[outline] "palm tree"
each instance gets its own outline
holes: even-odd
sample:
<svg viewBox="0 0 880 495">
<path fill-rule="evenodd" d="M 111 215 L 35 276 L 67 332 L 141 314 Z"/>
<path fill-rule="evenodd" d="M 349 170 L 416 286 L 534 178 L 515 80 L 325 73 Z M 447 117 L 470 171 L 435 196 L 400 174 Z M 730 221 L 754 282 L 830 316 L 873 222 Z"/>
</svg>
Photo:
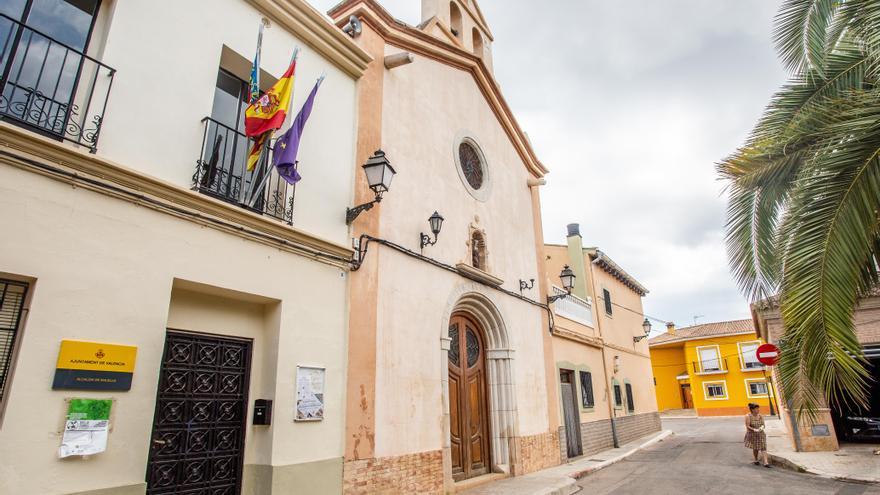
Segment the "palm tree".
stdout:
<svg viewBox="0 0 880 495">
<path fill-rule="evenodd" d="M 726 182 L 729 198 L 726 237 L 732 272 L 746 295 L 756 301 L 777 294 L 785 328 L 777 376 L 793 409 L 812 417 L 824 398 L 864 407 L 869 372 L 851 320 L 857 300 L 878 288 L 878 261 L 880 257 L 880 67 L 880 0 L 784 0 L 775 21 L 775 39 L 780 56 L 792 77 L 775 95 L 744 145 L 717 166 L 720 177 Z"/>
</svg>

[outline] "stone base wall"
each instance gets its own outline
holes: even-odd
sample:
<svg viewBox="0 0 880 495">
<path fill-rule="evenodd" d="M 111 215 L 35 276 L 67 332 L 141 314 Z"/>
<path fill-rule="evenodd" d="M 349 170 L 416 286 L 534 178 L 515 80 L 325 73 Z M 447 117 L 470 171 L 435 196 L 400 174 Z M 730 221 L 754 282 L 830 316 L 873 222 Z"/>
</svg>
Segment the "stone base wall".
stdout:
<svg viewBox="0 0 880 495">
<path fill-rule="evenodd" d="M 648 413 L 616 417 L 615 422 L 619 444 L 622 445 L 638 438 L 661 430 L 661 426 L 660 417 L 658 412 Z"/>
<path fill-rule="evenodd" d="M 442 450 L 433 451 L 390 457 L 365 459 L 345 462 L 343 468 L 343 493 L 357 495 L 416 493 L 421 494 L 442 494 L 444 490 L 444 481 L 442 457 Z"/>
<path fill-rule="evenodd" d="M 600 420 L 580 424 L 581 437 L 581 442 L 583 455 L 586 456 L 612 448 L 613 448 L 613 435 L 610 420 Z M 560 452 L 561 459 L 567 459 L 567 439 L 565 431 L 565 426 L 559 426 Z"/>
<path fill-rule="evenodd" d="M 560 439 L 558 432 L 547 432 L 540 434 L 520 437 L 519 441 L 520 449 L 521 466 L 522 472 L 515 473 L 517 476 L 526 474 L 550 467 L 559 465 L 561 462 L 559 445 Z"/>
</svg>

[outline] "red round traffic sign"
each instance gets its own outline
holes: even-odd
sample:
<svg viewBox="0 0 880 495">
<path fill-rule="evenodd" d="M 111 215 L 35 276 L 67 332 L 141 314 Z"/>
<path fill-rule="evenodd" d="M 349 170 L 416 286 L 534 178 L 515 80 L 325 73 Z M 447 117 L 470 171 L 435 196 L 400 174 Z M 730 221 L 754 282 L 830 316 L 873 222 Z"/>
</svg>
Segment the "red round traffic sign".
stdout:
<svg viewBox="0 0 880 495">
<path fill-rule="evenodd" d="M 761 345 L 756 349 L 756 353 L 758 361 L 767 366 L 772 366 L 776 364 L 779 358 L 780 349 L 774 344 L 767 343 Z"/>
</svg>

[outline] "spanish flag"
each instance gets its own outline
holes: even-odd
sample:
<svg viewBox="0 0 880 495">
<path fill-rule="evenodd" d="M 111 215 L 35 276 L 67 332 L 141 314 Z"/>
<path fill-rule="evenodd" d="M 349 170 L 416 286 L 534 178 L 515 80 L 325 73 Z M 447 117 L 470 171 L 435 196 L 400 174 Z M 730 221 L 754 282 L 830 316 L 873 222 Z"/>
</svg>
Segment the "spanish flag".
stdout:
<svg viewBox="0 0 880 495">
<path fill-rule="evenodd" d="M 247 171 L 253 171 L 260 159 L 266 140 L 270 139 L 274 133 L 270 131 L 256 137 L 249 152 L 247 160 Z"/>
<path fill-rule="evenodd" d="M 245 119 L 245 134 L 249 137 L 261 136 L 269 131 L 275 130 L 281 127 L 285 119 L 290 102 L 293 88 L 296 63 L 296 56 L 282 77 L 264 94 L 258 99 L 250 104 L 246 110 Z"/>
</svg>

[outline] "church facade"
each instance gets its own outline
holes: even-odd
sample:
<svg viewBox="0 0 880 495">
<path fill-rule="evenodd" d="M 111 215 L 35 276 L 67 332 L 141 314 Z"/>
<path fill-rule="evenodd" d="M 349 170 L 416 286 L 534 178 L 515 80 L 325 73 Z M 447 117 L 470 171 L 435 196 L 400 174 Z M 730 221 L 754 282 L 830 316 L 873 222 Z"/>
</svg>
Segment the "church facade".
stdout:
<svg viewBox="0 0 880 495">
<path fill-rule="evenodd" d="M 380 203 L 353 221 L 359 264 L 351 276 L 344 484 L 345 493 L 452 493 L 476 478 L 524 474 L 560 463 L 557 403 L 554 368 L 547 310 L 538 189 L 546 172 L 508 107 L 493 76 L 491 54 L 492 34 L 474 0 L 422 1 L 422 23 L 416 28 L 395 20 L 374 0 L 349 0 L 329 12 L 337 25 L 352 32 L 355 42 L 374 59 L 359 82 L 359 127 L 356 163 L 362 163 L 381 150 L 396 172 L 392 186 Z M 358 173 L 355 185 L 355 203 L 368 203 L 375 197 Z M 538 281 L 530 288 L 520 288 L 520 281 Z M 352 15 L 357 19 L 358 29 L 350 28 Z"/>
</svg>

